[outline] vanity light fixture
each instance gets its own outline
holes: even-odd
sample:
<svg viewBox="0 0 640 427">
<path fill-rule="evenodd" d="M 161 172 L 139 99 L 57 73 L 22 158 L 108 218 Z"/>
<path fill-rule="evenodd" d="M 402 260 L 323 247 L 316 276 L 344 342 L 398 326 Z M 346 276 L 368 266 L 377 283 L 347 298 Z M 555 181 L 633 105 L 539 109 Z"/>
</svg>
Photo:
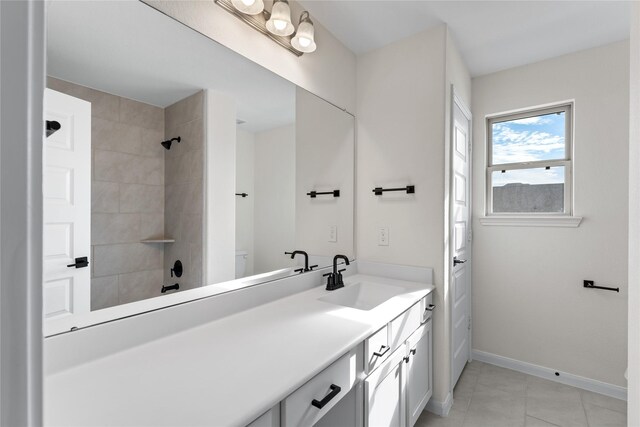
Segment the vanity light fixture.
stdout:
<svg viewBox="0 0 640 427">
<path fill-rule="evenodd" d="M 271 39 L 297 56 L 316 51 L 317 46 L 315 40 L 314 25 L 308 12 L 304 11 L 301 15 L 297 31 L 291 20 L 291 10 L 288 0 L 274 0 L 271 11 L 266 10 L 264 0 L 214 0 L 215 3 L 253 28 Z"/>
<path fill-rule="evenodd" d="M 295 35 L 291 41 L 292 46 L 297 50 L 301 52 L 308 53 L 314 52 L 316 49 L 316 44 L 314 38 L 314 26 L 307 11 L 305 11 L 301 14 L 298 28 Z"/>
<path fill-rule="evenodd" d="M 257 15 L 262 13 L 264 9 L 264 4 L 263 0 L 231 0 L 234 7 L 240 12 L 244 14 L 251 15 Z"/>
</svg>

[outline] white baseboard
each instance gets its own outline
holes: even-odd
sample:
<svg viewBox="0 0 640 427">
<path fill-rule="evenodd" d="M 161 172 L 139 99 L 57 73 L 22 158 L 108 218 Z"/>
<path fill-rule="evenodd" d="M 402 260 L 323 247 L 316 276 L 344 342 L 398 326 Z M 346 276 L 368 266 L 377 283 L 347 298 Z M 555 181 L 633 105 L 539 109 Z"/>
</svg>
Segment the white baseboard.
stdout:
<svg viewBox="0 0 640 427">
<path fill-rule="evenodd" d="M 623 400 L 627 401 L 627 389 L 623 387 L 580 376 L 517 360 L 478 350 L 473 350 L 472 355 L 473 359 L 486 363 L 506 368 L 527 374 L 579 388 Z M 559 376 L 555 374 L 559 372 Z"/>
<path fill-rule="evenodd" d="M 453 403 L 452 393 L 448 393 L 446 398 L 444 402 L 437 401 L 433 398 L 430 399 L 425 408 L 425 410 L 433 413 L 440 416 L 444 417 L 448 416 L 448 415 Z"/>
</svg>

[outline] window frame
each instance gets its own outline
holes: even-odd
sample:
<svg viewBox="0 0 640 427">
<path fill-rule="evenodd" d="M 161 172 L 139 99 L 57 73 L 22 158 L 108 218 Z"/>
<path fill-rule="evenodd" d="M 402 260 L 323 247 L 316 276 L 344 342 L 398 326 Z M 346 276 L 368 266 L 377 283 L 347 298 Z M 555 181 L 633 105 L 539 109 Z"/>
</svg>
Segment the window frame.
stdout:
<svg viewBox="0 0 640 427">
<path fill-rule="evenodd" d="M 573 139 L 574 105 L 573 100 L 539 107 L 533 107 L 513 112 L 497 114 L 486 117 L 487 142 L 485 202 L 485 216 L 490 217 L 509 217 L 513 218 L 530 217 L 571 217 L 573 213 L 573 149 L 574 143 Z M 565 158 L 557 160 L 544 160 L 501 164 L 493 165 L 493 128 L 493 124 L 556 113 L 565 112 Z M 493 172 L 502 171 L 528 169 L 533 169 L 564 166 L 564 212 L 493 212 L 493 197 L 492 176 Z"/>
</svg>

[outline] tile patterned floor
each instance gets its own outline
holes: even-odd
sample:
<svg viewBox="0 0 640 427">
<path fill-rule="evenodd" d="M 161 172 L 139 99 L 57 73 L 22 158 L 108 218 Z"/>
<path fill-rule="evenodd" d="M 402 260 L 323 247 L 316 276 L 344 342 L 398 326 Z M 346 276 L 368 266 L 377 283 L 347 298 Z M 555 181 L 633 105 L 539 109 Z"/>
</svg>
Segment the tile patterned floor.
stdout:
<svg viewBox="0 0 640 427">
<path fill-rule="evenodd" d="M 454 403 L 448 417 L 441 417 L 425 411 L 418 420 L 415 427 L 546 427 L 552 426 L 569 427 L 626 427 L 626 402 L 616 399 L 480 362 L 474 361 L 466 366 L 454 391 Z"/>
</svg>

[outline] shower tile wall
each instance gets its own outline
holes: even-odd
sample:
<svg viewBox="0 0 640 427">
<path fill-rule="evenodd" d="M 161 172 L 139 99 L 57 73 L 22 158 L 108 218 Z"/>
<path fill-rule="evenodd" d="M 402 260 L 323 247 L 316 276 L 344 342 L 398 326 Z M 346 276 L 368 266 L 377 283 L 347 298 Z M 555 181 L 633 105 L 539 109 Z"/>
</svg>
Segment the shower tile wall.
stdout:
<svg viewBox="0 0 640 427">
<path fill-rule="evenodd" d="M 164 140 L 165 117 L 163 109 L 49 77 L 46 85 L 50 88 L 92 103 L 92 225 L 91 238 L 92 252 L 91 309 L 95 310 L 160 295 L 163 282 L 164 248 L 162 244 L 144 244 L 139 242 L 143 239 L 162 236 L 164 232 L 165 185 L 165 151 L 159 143 Z"/>
<path fill-rule="evenodd" d="M 165 152 L 165 230 L 167 235 L 175 239 L 175 243 L 167 245 L 164 252 L 165 272 L 164 281 L 168 284 L 179 283 L 181 290 L 202 286 L 203 252 L 204 168 L 204 94 L 202 91 L 165 108 L 165 139 L 181 136 L 181 143 L 173 143 L 170 150 Z M 184 272 L 181 278 L 170 278 L 169 270 L 177 259 L 183 263 Z"/>
</svg>

